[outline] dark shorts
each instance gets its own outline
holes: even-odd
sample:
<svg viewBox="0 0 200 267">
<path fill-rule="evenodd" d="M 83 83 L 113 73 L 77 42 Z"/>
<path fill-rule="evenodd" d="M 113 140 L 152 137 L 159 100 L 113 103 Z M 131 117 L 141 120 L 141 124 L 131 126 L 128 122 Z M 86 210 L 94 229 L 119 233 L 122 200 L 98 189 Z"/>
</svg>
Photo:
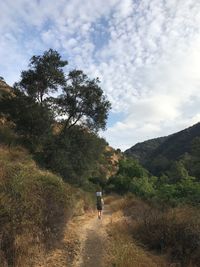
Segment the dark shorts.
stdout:
<svg viewBox="0 0 200 267">
<path fill-rule="evenodd" d="M 102 210 L 102 205 L 98 205 L 97 203 L 97 210 L 101 210 L 100 211 Z"/>
</svg>

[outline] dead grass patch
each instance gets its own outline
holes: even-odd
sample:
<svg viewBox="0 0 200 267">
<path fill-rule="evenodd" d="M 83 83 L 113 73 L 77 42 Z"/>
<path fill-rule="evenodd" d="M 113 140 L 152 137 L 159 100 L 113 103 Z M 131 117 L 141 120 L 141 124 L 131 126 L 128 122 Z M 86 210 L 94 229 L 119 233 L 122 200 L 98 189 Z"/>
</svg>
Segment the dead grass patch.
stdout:
<svg viewBox="0 0 200 267">
<path fill-rule="evenodd" d="M 90 201 L 84 196 L 84 192 L 74 188 L 64 182 L 60 177 L 55 175 L 48 171 L 40 170 L 32 159 L 30 154 L 25 150 L 19 147 L 12 148 L 0 147 L 0 248 L 1 262 L 0 266 L 9 266 L 22 267 L 33 266 L 35 258 L 39 255 L 42 250 L 46 251 L 50 251 L 54 249 L 57 241 L 61 241 L 63 237 L 65 226 L 74 214 L 74 211 L 77 207 L 78 213 L 88 209 Z M 77 202 L 79 206 L 76 207 Z"/>
<path fill-rule="evenodd" d="M 134 241 L 131 234 L 129 227 L 122 218 L 120 221 L 116 216 L 114 223 L 108 225 L 108 239 L 107 250 L 106 263 L 106 267 L 145 267 L 164 267 L 168 266 L 166 263 L 165 259 L 160 258 L 162 257 L 155 256 L 147 252 Z"/>
</svg>

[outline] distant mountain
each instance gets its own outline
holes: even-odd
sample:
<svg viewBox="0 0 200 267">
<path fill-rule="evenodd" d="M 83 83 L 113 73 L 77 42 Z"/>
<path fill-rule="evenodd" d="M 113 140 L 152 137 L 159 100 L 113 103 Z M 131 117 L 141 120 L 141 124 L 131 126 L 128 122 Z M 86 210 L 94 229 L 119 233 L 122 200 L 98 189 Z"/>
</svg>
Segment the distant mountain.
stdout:
<svg viewBox="0 0 200 267">
<path fill-rule="evenodd" d="M 139 143 L 135 145 L 129 149 L 125 151 L 125 155 L 132 156 L 136 158 L 147 168 L 155 174 L 157 174 L 168 168 L 169 164 L 174 160 L 178 160 L 186 153 L 190 154 L 192 141 L 197 137 L 200 137 L 200 122 L 190 127 L 179 132 L 173 134 L 166 137 L 162 137 L 145 141 L 146 142 Z"/>
<path fill-rule="evenodd" d="M 145 162 L 152 153 L 168 138 L 166 137 L 161 137 L 159 138 L 152 139 L 139 143 L 138 143 L 130 148 L 131 149 L 128 149 L 123 153 L 127 156 L 131 156 L 139 160 L 140 163 L 145 163 Z"/>
</svg>

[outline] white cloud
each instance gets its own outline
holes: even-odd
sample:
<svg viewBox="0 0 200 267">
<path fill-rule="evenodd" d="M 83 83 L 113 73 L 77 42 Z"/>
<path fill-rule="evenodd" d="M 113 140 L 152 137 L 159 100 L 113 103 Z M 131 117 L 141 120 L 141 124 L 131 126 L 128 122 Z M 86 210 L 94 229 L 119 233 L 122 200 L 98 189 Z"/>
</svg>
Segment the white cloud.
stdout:
<svg viewBox="0 0 200 267">
<path fill-rule="evenodd" d="M 117 122 L 104 133 L 111 145 L 116 147 L 127 148 L 137 142 L 160 135 L 165 135 L 190 125 L 199 120 L 199 108 L 200 100 L 197 96 L 200 88 L 200 77 L 199 73 L 200 65 L 200 2 L 193 0 L 138 0 L 89 0 L 61 0 L 57 1 L 47 0 L 34 1 L 22 0 L 7 0 L 0 3 L 1 16 L 0 21 L 0 73 L 10 82 L 16 80 L 21 70 L 25 68 L 31 56 L 51 47 L 57 49 L 69 60 L 70 66 L 81 68 L 93 77 L 99 76 L 102 82 L 102 86 L 112 103 L 113 112 L 126 114 L 126 119 Z"/>
</svg>

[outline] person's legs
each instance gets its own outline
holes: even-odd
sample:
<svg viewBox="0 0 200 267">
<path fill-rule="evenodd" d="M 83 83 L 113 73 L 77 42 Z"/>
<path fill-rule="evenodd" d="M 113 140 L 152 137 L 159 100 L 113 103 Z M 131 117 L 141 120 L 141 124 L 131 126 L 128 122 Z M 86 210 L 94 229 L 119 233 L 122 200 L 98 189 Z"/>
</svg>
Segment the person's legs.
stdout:
<svg viewBox="0 0 200 267">
<path fill-rule="evenodd" d="M 101 215 L 102 211 L 100 210 L 98 210 L 98 218 L 101 219 Z"/>
<path fill-rule="evenodd" d="M 101 219 L 102 214 L 102 210 L 98 210 L 98 218 Z"/>
<path fill-rule="evenodd" d="M 100 210 L 98 210 L 98 217 L 100 220 L 101 213 L 100 215 Z"/>
</svg>

